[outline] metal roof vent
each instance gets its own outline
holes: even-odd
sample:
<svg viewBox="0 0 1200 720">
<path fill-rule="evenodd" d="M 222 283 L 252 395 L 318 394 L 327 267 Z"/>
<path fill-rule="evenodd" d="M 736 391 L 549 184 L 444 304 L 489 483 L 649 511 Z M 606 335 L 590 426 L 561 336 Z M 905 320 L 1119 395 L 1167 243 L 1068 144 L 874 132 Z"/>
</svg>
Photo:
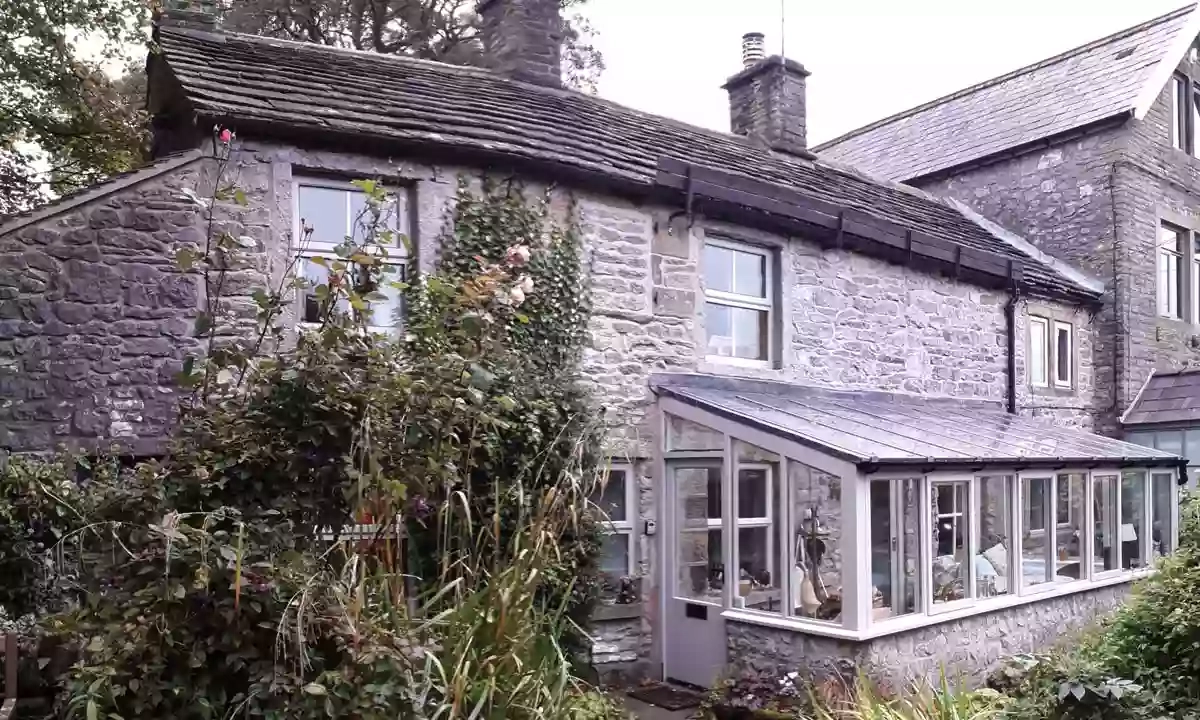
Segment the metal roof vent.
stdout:
<svg viewBox="0 0 1200 720">
<path fill-rule="evenodd" d="M 758 63 L 766 57 L 765 50 L 765 37 L 763 33 L 757 32 L 745 33 L 742 37 L 742 59 L 744 68 L 748 68 Z"/>
</svg>

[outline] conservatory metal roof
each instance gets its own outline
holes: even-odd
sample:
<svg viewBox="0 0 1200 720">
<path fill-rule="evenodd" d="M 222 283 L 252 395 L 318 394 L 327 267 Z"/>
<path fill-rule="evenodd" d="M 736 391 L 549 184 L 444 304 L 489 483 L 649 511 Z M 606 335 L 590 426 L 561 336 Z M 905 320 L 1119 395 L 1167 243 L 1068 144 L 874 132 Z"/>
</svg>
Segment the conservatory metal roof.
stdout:
<svg viewBox="0 0 1200 720">
<path fill-rule="evenodd" d="M 1054 467 L 1071 466 L 1175 466 L 1183 462 L 1179 456 L 1057 424 L 1047 419 L 1008 414 L 996 403 L 972 402 L 869 391 L 839 391 L 789 384 L 731 379 L 697 375 L 672 375 L 655 378 L 654 389 L 660 396 L 672 398 L 730 420 L 809 446 L 862 467 L 905 466 L 956 466 L 999 465 Z"/>
</svg>

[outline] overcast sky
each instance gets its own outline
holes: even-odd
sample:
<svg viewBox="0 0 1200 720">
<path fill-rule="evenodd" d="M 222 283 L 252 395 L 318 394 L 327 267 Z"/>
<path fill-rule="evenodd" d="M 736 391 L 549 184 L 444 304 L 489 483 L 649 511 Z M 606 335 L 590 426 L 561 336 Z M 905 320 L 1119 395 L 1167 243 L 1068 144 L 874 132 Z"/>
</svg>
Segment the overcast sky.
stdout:
<svg viewBox="0 0 1200 720">
<path fill-rule="evenodd" d="M 1093 40 L 1182 6 L 1187 0 L 781 0 L 786 7 L 786 55 L 803 63 L 812 74 L 808 79 L 807 100 L 810 144 L 817 144 L 872 121 Z M 608 65 L 598 88 L 602 96 L 641 109 L 720 130 L 728 130 L 727 97 L 720 87 L 726 77 L 739 70 L 741 33 L 755 31 L 766 33 L 768 52 L 780 51 L 780 0 L 590 0 L 585 10 L 599 33 L 597 43 Z"/>
</svg>

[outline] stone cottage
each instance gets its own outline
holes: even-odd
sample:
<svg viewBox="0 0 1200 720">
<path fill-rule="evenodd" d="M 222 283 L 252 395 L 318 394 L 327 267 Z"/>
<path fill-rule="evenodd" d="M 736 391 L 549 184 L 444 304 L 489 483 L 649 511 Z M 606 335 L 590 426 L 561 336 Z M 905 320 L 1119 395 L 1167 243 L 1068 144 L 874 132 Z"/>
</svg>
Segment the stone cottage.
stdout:
<svg viewBox="0 0 1200 720">
<path fill-rule="evenodd" d="M 1200 12 L 1194 4 L 854 131 L 815 148 L 822 158 L 852 164 L 865 172 L 955 199 L 1047 251 L 1104 281 L 1108 295 L 1095 324 L 1096 430 L 1187 456 L 1192 487 L 1200 476 L 1200 387 L 1190 375 L 1200 363 L 1200 95 Z M 1038 404 L 1056 407 L 1060 400 L 1052 386 L 1030 386 Z"/>
<path fill-rule="evenodd" d="M 345 235 L 359 194 L 349 180 L 369 176 L 391 184 L 403 200 L 398 227 L 411 238 L 412 253 L 396 261 L 417 280 L 431 265 L 458 179 L 487 173 L 548 185 L 576 199 L 595 305 L 584 371 L 613 422 L 613 469 L 602 501 L 612 521 L 606 571 L 641 579 L 635 602 L 607 605 L 596 619 L 595 661 L 604 669 L 707 685 L 724 672 L 748 668 L 862 669 L 893 680 L 982 669 L 1005 654 L 1027 651 L 1110 606 L 1175 542 L 1177 455 L 1089 433 L 1106 397 L 1097 382 L 1105 285 L 958 203 L 816 159 L 805 147 L 805 68 L 790 59 L 763 56 L 761 35 L 744 38 L 744 67 L 727 80 L 733 134 L 710 132 L 560 87 L 558 0 L 487 0 L 480 5 L 488 70 L 222 32 L 215 18 L 178 10 L 162 17 L 148 71 L 157 160 L 142 169 L 0 224 L 0 384 L 0 441 L 16 450 L 39 449 L 56 442 L 122 441 L 134 452 L 154 452 L 173 422 L 171 378 L 191 345 L 190 322 L 202 300 L 198 279 L 172 262 L 175 249 L 198 241 L 200 214 L 186 192 L 214 169 L 204 148 L 214 124 L 237 130 L 232 169 L 248 205 L 218 218 L 221 229 L 253 246 L 252 260 L 230 276 L 234 294 L 247 293 L 280 274 L 289 257 L 318 255 Z M 391 303 L 373 309 L 384 333 L 402 321 Z M 295 247 L 301 218 L 315 229 L 311 247 Z"/>
</svg>

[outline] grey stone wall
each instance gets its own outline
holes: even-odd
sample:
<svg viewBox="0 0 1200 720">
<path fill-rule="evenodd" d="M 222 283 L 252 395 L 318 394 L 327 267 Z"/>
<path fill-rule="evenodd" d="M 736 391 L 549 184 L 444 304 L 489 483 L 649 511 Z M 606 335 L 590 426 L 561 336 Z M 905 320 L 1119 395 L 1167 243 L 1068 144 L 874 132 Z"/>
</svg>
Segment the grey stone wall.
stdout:
<svg viewBox="0 0 1200 720">
<path fill-rule="evenodd" d="M 1166 86 L 1143 120 L 1131 122 L 1126 154 L 1117 168 L 1117 221 L 1130 301 L 1126 309 L 1131 340 L 1125 372 L 1124 402 L 1130 402 L 1152 370 L 1175 370 L 1200 364 L 1200 324 L 1158 317 L 1156 301 L 1156 241 L 1160 222 L 1165 219 L 1200 229 L 1200 161 L 1170 144 L 1169 120 L 1172 106 L 1169 86 Z"/>
<path fill-rule="evenodd" d="M 730 665 L 734 673 L 779 676 L 794 670 L 820 678 L 832 675 L 853 678 L 860 672 L 873 680 L 897 689 L 916 681 L 939 682 L 943 670 L 951 682 L 959 678 L 968 685 L 979 685 L 1001 660 L 1012 655 L 1044 650 L 1053 639 L 1064 640 L 1112 611 L 1127 595 L 1131 585 L 1127 583 L 1068 595 L 859 642 L 847 641 L 728 620 L 727 625 Z"/>
<path fill-rule="evenodd" d="M 1072 312 L 1074 326 L 1086 328 L 1087 333 L 1078 333 L 1081 348 L 1080 361 L 1088 366 L 1078 373 L 1080 384 L 1077 393 L 1040 392 L 1032 389 L 1023 370 L 1019 401 L 1024 414 L 1053 418 L 1081 428 L 1110 433 L 1115 432 L 1118 412 L 1113 410 L 1113 390 L 1117 369 L 1116 318 L 1113 312 L 1114 242 L 1114 202 L 1110 190 L 1116 161 L 1121 157 L 1128 133 L 1122 128 L 1110 128 L 1089 136 L 1074 139 L 948 177 L 918 183 L 923 189 L 959 200 L 991 220 L 1016 233 L 1044 251 L 1104 281 L 1109 289 L 1104 308 L 1093 317 L 1087 312 Z M 1026 342 L 1021 342 L 1019 354 L 1022 367 Z M 1030 311 L 1026 302 L 1021 309 L 1025 319 Z M 1027 324 L 1023 330 L 1023 340 L 1028 338 Z"/>
<path fill-rule="evenodd" d="M 203 300 L 199 276 L 178 271 L 173 256 L 180 247 L 203 245 L 205 234 L 198 206 L 180 193 L 186 187 L 203 195 L 205 163 L 200 161 L 0 236 L 0 445 L 16 451 L 44 450 L 61 445 L 108 448 L 112 444 L 138 454 L 160 452 L 177 412 L 173 382 L 186 353 L 197 351 L 192 337 L 194 317 Z"/>
</svg>

